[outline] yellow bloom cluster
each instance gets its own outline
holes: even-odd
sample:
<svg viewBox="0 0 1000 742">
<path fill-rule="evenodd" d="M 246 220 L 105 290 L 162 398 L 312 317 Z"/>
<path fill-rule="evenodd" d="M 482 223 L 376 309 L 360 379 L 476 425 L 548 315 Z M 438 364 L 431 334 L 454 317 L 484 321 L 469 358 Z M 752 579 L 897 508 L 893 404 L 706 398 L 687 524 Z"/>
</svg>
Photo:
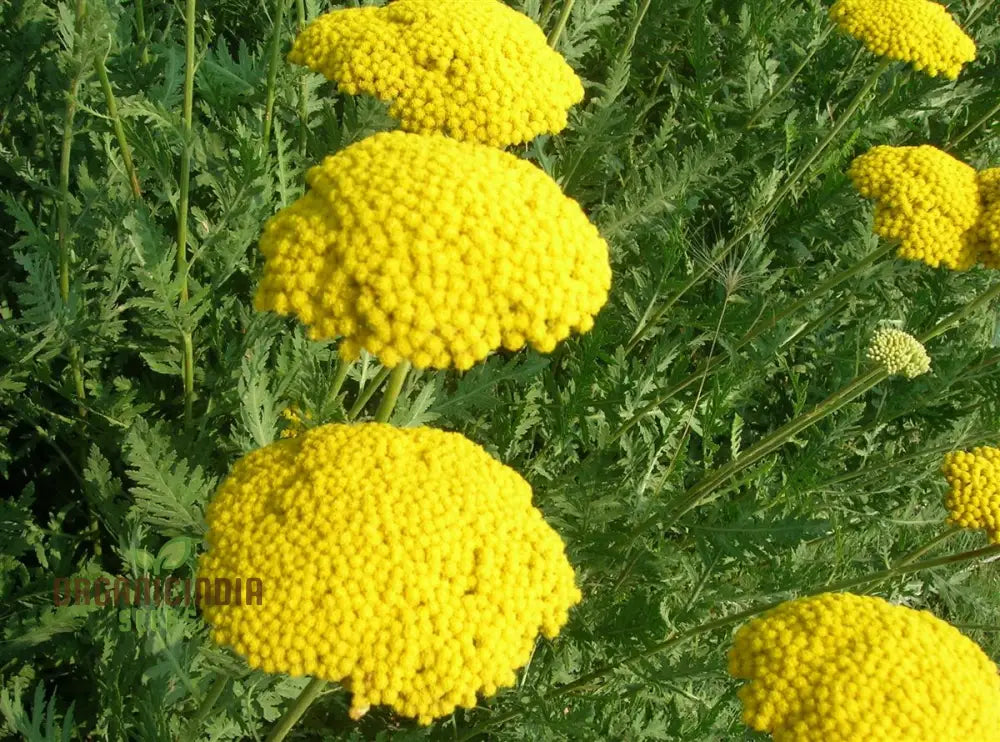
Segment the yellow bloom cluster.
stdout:
<svg viewBox="0 0 1000 742">
<path fill-rule="evenodd" d="M 945 457 L 942 469 L 951 487 L 945 502 L 950 514 L 948 522 L 965 528 L 985 530 L 991 542 L 1000 544 L 1000 449 L 986 446 L 974 448 L 971 452 L 963 451 L 952 452 Z"/>
<path fill-rule="evenodd" d="M 365 7 L 333 11 L 317 18 L 297 38 L 288 59 L 323 74 L 349 94 L 365 93 L 391 103 L 390 112 L 406 131 L 425 133 L 440 132 L 455 138 L 499 147 L 527 141 L 542 133 L 561 131 L 567 124 L 567 110 L 584 98 L 582 83 L 563 58 L 548 46 L 543 32 L 531 19 L 496 0 L 399 0 L 381 8 Z"/>
<path fill-rule="evenodd" d="M 530 484 L 462 435 L 426 428 L 401 429 L 378 423 L 320 426 L 254 451 L 237 462 L 207 508 L 208 550 L 199 563 L 198 578 L 261 578 L 264 587 L 262 605 L 204 605 L 217 643 L 232 646 L 253 668 L 342 682 L 352 694 L 352 716 L 357 719 L 370 705 L 384 704 L 423 723 L 476 703 L 476 693 L 491 694 L 515 681 L 515 671 L 529 660 L 538 632 L 554 638 L 567 620 L 568 611 L 581 597 L 561 539 L 532 504 Z"/>
<path fill-rule="evenodd" d="M 903 331 L 893 328 L 879 328 L 872 336 L 867 351 L 867 356 L 870 361 L 883 364 L 891 375 L 900 374 L 911 379 L 928 372 L 930 368 L 930 358 L 922 344 L 913 336 Z"/>
<path fill-rule="evenodd" d="M 932 76 L 943 75 L 951 79 L 957 78 L 964 64 L 976 59 L 976 43 L 964 32 L 944 6 L 928 0 L 837 0 L 830 10 L 830 16 L 839 28 L 860 41 L 873 53 L 890 59 L 912 63 L 915 68 Z"/>
<path fill-rule="evenodd" d="M 1000 168 L 992 168 L 979 173 L 979 183 L 982 212 L 978 224 L 979 259 L 987 268 L 1000 269 Z"/>
<path fill-rule="evenodd" d="M 886 238 L 900 240 L 899 257 L 922 261 L 933 267 L 942 265 L 955 270 L 966 270 L 975 265 L 980 248 L 976 226 L 981 214 L 980 189 L 975 169 L 929 144 L 915 147 L 877 146 L 855 159 L 849 170 L 849 176 L 860 195 L 876 200 L 874 232 Z"/>
<path fill-rule="evenodd" d="M 779 742 L 1000 742 L 1000 678 L 997 668 L 977 645 L 952 626 L 929 613 L 893 605 L 879 598 L 840 593 L 829 593 L 787 602 L 740 628 L 729 654 L 729 674 L 749 681 L 738 693 L 744 707 L 743 720 L 751 728 L 769 733 Z"/>
<path fill-rule="evenodd" d="M 607 299 L 611 278 L 607 245 L 576 202 L 562 194 L 557 184 L 539 168 L 506 152 L 439 136 L 393 132 L 374 135 L 328 158 L 306 174 L 311 190 L 268 222 L 259 244 L 267 265 L 255 299 L 257 309 L 297 314 L 315 340 L 343 336 L 340 355 L 353 360 L 363 347 L 390 368 L 407 359 L 417 367 L 467 369 L 501 346 L 515 351 L 528 343 L 546 353 L 574 330 L 586 332 Z"/>
</svg>

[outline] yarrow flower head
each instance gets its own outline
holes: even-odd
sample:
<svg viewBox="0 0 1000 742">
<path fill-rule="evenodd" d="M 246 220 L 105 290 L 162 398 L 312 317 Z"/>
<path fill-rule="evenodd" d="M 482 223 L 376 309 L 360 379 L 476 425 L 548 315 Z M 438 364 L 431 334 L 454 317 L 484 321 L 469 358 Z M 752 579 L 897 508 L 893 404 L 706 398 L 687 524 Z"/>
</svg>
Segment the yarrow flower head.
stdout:
<svg viewBox="0 0 1000 742">
<path fill-rule="evenodd" d="M 876 200 L 874 231 L 882 237 L 899 241 L 899 257 L 922 261 L 933 267 L 944 266 L 956 270 L 967 270 L 975 265 L 981 248 L 977 227 L 981 214 L 980 187 L 975 169 L 933 146 L 924 145 L 913 147 L 877 146 L 854 160 L 849 170 L 851 181 L 862 196 Z"/>
<path fill-rule="evenodd" d="M 894 60 L 911 63 L 918 70 L 933 76 L 942 75 L 951 79 L 957 78 L 964 65 L 976 58 L 976 44 L 961 28 L 943 5 L 927 0 L 837 0 L 830 10 L 830 17 L 840 29 L 862 42 L 872 53 Z"/>
<path fill-rule="evenodd" d="M 308 422 L 312 420 L 312 415 L 307 409 L 304 413 L 298 405 L 294 403 L 282 411 L 281 416 L 286 420 L 288 424 L 280 433 L 280 437 L 285 438 L 294 437 L 304 431 L 308 426 Z"/>
<path fill-rule="evenodd" d="M 515 682 L 515 670 L 529 661 L 538 632 L 554 638 L 581 597 L 561 539 L 532 504 L 530 484 L 462 435 L 426 428 L 401 429 L 378 423 L 320 426 L 255 451 L 238 461 L 215 495 L 206 512 L 208 549 L 199 562 L 198 578 L 260 578 L 264 587 L 261 605 L 203 605 L 215 642 L 233 647 L 254 668 L 341 682 L 352 694 L 351 716 L 358 719 L 372 705 L 384 704 L 423 723 L 476 703 L 477 692 L 488 696 Z"/>
<path fill-rule="evenodd" d="M 729 654 L 729 672 L 733 677 L 750 681 L 737 692 L 744 708 L 743 721 L 755 730 L 771 733 L 775 742 L 803 742 L 817 740 L 828 742 L 968 742 L 998 742 L 1000 738 L 1000 678 L 997 667 L 977 645 L 952 626 L 929 613 L 893 605 L 879 598 L 841 593 L 830 593 L 786 602 L 739 629 Z"/>
<path fill-rule="evenodd" d="M 928 372 L 930 368 L 930 358 L 922 344 L 913 336 L 903 331 L 893 328 L 880 328 L 872 335 L 866 354 L 870 361 L 883 364 L 891 375 L 899 374 L 911 379 Z"/>
<path fill-rule="evenodd" d="M 259 243 L 267 264 L 255 298 L 256 309 L 296 315 L 307 325 L 314 340 L 342 336 L 340 355 L 352 360 L 364 348 L 390 368 L 407 359 L 417 367 L 467 369 L 499 347 L 516 350 L 528 343 L 547 353 L 574 330 L 586 333 L 607 299 L 611 278 L 607 245 L 576 202 L 563 195 L 556 183 L 539 168 L 506 152 L 439 136 L 393 132 L 374 135 L 328 158 L 306 174 L 311 190 L 268 222 Z"/>
<path fill-rule="evenodd" d="M 365 93 L 391 103 L 390 114 L 399 119 L 403 130 L 422 133 L 440 132 L 455 138 L 501 147 L 530 140 L 542 133 L 557 133 L 567 125 L 567 109 L 581 101 L 585 92 L 579 79 L 562 57 L 547 45 L 544 33 L 531 19 L 497 0 L 398 0 L 386 6 L 354 8 L 333 11 L 317 18 L 297 38 L 288 60 L 324 74 L 348 94 Z"/>
<path fill-rule="evenodd" d="M 971 451 L 957 451 L 946 455 L 942 469 L 950 486 L 946 499 L 946 506 L 950 514 L 948 522 L 968 529 L 985 530 L 992 543 L 1000 543 L 1000 448 L 986 447 L 976 447 Z"/>
<path fill-rule="evenodd" d="M 1000 168 L 993 168 L 979 172 L 979 183 L 982 211 L 977 227 L 980 259 L 987 268 L 1000 269 Z"/>
</svg>

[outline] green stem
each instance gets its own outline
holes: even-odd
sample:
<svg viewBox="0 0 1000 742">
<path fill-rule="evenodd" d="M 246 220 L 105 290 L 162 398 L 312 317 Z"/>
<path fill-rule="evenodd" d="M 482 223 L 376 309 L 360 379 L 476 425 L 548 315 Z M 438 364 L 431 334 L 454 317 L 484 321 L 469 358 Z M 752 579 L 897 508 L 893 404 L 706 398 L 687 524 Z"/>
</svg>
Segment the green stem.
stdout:
<svg viewBox="0 0 1000 742">
<path fill-rule="evenodd" d="M 958 526 L 953 526 L 943 532 L 905 556 L 897 562 L 897 567 L 902 567 L 917 561 L 923 557 L 937 546 L 958 534 L 963 529 Z"/>
<path fill-rule="evenodd" d="M 336 399 L 340 392 L 345 382 L 352 364 L 344 359 L 338 357 L 338 366 L 333 381 L 324 401 L 324 407 L 330 399 Z"/>
<path fill-rule="evenodd" d="M 744 126 L 746 130 L 752 129 L 754 125 L 760 117 L 778 97 L 784 94 L 803 70 L 822 47 L 834 29 L 833 24 L 828 24 L 822 34 L 814 43 L 807 54 L 796 67 L 789 76 L 787 76 L 780 86 L 771 92 L 759 105 Z"/>
<path fill-rule="evenodd" d="M 77 0 L 75 11 L 74 39 L 73 58 L 70 63 L 74 66 L 66 96 L 66 104 L 63 128 L 59 176 L 59 198 L 57 218 L 57 236 L 59 256 L 59 279 L 60 295 L 64 305 L 68 307 L 70 295 L 70 273 L 69 184 L 72 148 L 74 136 L 74 121 L 78 105 L 77 96 L 82 75 L 82 65 L 76 56 L 79 52 L 86 7 L 84 0 Z M 70 339 L 68 351 L 80 417 L 86 417 L 86 410 L 82 403 L 85 398 L 82 360 L 76 343 Z"/>
<path fill-rule="evenodd" d="M 294 703 L 282 717 L 268 736 L 265 742 L 279 742 L 285 738 L 291 729 L 328 683 L 320 678 L 313 678 L 300 694 Z"/>
<path fill-rule="evenodd" d="M 283 20 L 288 0 L 276 0 L 276 16 L 274 21 L 270 43 L 270 55 L 267 80 L 265 115 L 264 116 L 262 137 L 264 150 L 268 148 L 271 130 L 275 99 L 276 78 L 280 55 L 281 35 Z"/>
<path fill-rule="evenodd" d="M 386 390 L 379 407 L 374 418 L 376 422 L 386 423 L 388 422 L 397 401 L 398 397 L 410 368 L 409 362 L 403 361 L 392 370 Z"/>
<path fill-rule="evenodd" d="M 148 43 L 144 14 L 144 0 L 135 0 L 135 14 L 138 39 L 141 50 L 141 61 L 144 65 L 149 62 Z"/>
<path fill-rule="evenodd" d="M 565 0 L 556 25 L 553 29 L 548 38 L 548 45 L 555 49 L 566 26 L 573 7 L 576 0 Z"/>
<path fill-rule="evenodd" d="M 188 237 L 188 222 L 191 158 L 193 142 L 192 132 L 194 75 L 195 69 L 195 42 L 196 0 L 186 0 L 185 11 L 186 38 L 185 43 L 185 68 L 183 114 L 183 140 L 180 169 L 176 269 L 180 282 L 179 302 L 182 307 L 189 300 L 187 243 Z M 193 341 L 191 331 L 184 329 L 182 333 L 184 407 L 185 425 L 190 426 L 193 420 L 192 414 L 194 378 Z"/>
<path fill-rule="evenodd" d="M 360 393 L 354 404 L 348 412 L 348 419 L 351 420 L 355 419 L 381 385 L 390 374 L 390 370 L 386 368 L 382 368 Z"/>
<path fill-rule="evenodd" d="M 703 373 L 710 372 L 732 357 L 734 353 L 740 350 L 819 297 L 848 280 L 856 276 L 893 250 L 895 246 L 891 243 L 886 243 L 860 261 L 828 278 L 809 292 L 767 319 L 759 321 L 726 353 L 715 356 L 702 371 L 695 372 L 667 389 L 646 405 L 641 408 L 612 434 L 609 443 L 616 441 L 644 418 L 656 410 L 665 402 L 697 381 Z"/>
<path fill-rule="evenodd" d="M 196 739 L 200 736 L 200 729 L 229 683 L 230 677 L 224 673 L 219 673 L 206 695 L 194 717 L 191 720 L 186 731 L 186 739 Z"/>
<path fill-rule="evenodd" d="M 637 328 L 629 342 L 628 348 L 634 347 L 650 327 L 655 326 L 677 301 L 706 276 L 745 238 L 753 232 L 756 226 L 765 222 L 807 173 L 812 165 L 840 133 L 856 113 L 869 93 L 877 83 L 879 78 L 892 62 L 886 59 L 880 62 L 848 105 L 846 109 L 826 135 L 802 161 L 789 177 L 784 184 L 756 215 L 749 219 L 708 264 L 675 293 L 659 311 L 655 312 L 645 324 Z M 805 182 L 812 180 L 810 175 Z"/>
<path fill-rule="evenodd" d="M 95 58 L 94 66 L 104 94 L 109 115 L 111 119 L 133 195 L 137 199 L 141 199 L 142 193 L 134 165 L 130 149 L 118 111 L 116 100 L 108 77 L 105 58 L 98 54 Z"/>
<path fill-rule="evenodd" d="M 732 626 L 781 605 L 786 600 L 778 600 L 713 620 L 679 633 L 632 654 L 621 660 L 607 664 L 565 685 L 551 690 L 544 694 L 543 698 L 549 700 L 568 695 L 636 662 L 652 657 L 698 636 Z M 807 597 L 829 592 L 839 592 L 926 570 L 1000 555 L 1000 544 L 910 564 L 900 564 L 875 573 L 821 586 L 798 597 Z M 499 717 L 458 738 L 458 742 L 466 742 L 490 729 L 520 716 L 524 710 L 517 710 Z"/>
<path fill-rule="evenodd" d="M 644 18 L 648 11 L 651 4 L 651 0 L 644 0 L 636 15 L 630 28 L 629 34 L 621 56 L 623 58 L 629 57 L 633 48 L 641 25 Z"/>
<path fill-rule="evenodd" d="M 991 122 L 1000 112 L 1000 101 L 999 101 L 979 119 L 969 126 L 956 138 L 945 147 L 945 151 L 949 151 L 958 146 L 959 144 L 986 124 Z"/>
<path fill-rule="evenodd" d="M 300 76 L 299 85 L 300 89 L 299 96 L 300 142 L 300 150 L 302 155 L 305 156 L 307 152 L 308 132 L 308 83 L 306 73 L 304 70 Z M 306 25 L 306 16 L 304 0 L 296 0 L 297 22 L 297 33 L 301 33 L 304 29 Z"/>
</svg>

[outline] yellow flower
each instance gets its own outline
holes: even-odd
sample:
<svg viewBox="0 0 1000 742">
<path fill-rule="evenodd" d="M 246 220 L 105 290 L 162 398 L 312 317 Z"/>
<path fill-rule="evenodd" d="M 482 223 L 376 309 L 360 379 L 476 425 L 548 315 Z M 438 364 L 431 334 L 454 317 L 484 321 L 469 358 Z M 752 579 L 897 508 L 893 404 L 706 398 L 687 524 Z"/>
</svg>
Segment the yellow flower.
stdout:
<svg viewBox="0 0 1000 742">
<path fill-rule="evenodd" d="M 974 448 L 971 452 L 961 451 L 950 453 L 945 458 L 942 470 L 951 487 L 945 502 L 950 514 L 948 523 L 970 529 L 984 529 L 992 543 L 1000 543 L 1000 449 L 986 446 Z"/>
<path fill-rule="evenodd" d="M 1000 168 L 992 168 L 979 173 L 979 184 L 982 206 L 982 212 L 977 226 L 978 234 L 978 242 L 980 250 L 979 259 L 987 268 L 1000 269 Z"/>
<path fill-rule="evenodd" d="M 909 380 L 930 371 L 930 359 L 923 345 L 913 336 L 903 331 L 892 328 L 880 328 L 873 334 L 866 355 L 871 362 L 883 364 L 891 375 L 901 374 Z"/>
<path fill-rule="evenodd" d="M 951 79 L 956 79 L 964 64 L 976 59 L 976 43 L 964 32 L 944 6 L 928 0 L 837 0 L 830 10 L 830 17 L 841 30 L 859 40 L 873 53 L 890 59 L 912 63 L 916 69 L 932 76 L 943 75 Z"/>
<path fill-rule="evenodd" d="M 280 437 L 285 438 L 295 437 L 307 428 L 307 421 L 312 420 L 312 415 L 308 410 L 303 413 L 298 404 L 294 403 L 283 410 L 281 414 L 284 419 L 288 421 L 288 426 L 280 432 Z"/>
<path fill-rule="evenodd" d="M 259 245 L 268 262 L 255 299 L 257 309 L 297 315 L 315 340 L 342 336 L 341 355 L 351 360 L 363 347 L 390 368 L 407 359 L 417 367 L 467 369 L 499 347 L 516 350 L 528 343 L 547 353 L 574 330 L 586 333 L 607 298 L 611 277 L 607 245 L 576 202 L 563 195 L 556 183 L 539 168 L 506 152 L 439 136 L 391 132 L 372 136 L 328 158 L 306 174 L 311 191 L 268 221 Z"/>
<path fill-rule="evenodd" d="M 371 705 L 384 704 L 423 723 L 476 703 L 477 692 L 488 696 L 515 682 L 515 670 L 529 661 L 538 633 L 554 638 L 581 597 L 561 540 L 532 503 L 531 485 L 462 435 L 426 428 L 401 429 L 378 423 L 320 426 L 254 451 L 237 462 L 213 498 L 206 513 L 208 549 L 199 562 L 198 578 L 261 578 L 264 587 L 261 605 L 203 605 L 215 642 L 232 647 L 254 667 L 272 673 L 305 674 L 344 684 L 352 692 L 352 716 L 357 718 Z"/>
<path fill-rule="evenodd" d="M 981 214 L 980 189 L 975 169 L 933 146 L 924 145 L 915 147 L 877 146 L 855 159 L 848 173 L 860 195 L 876 200 L 875 232 L 885 238 L 900 240 L 899 257 L 922 261 L 933 267 L 944 266 L 956 270 L 967 270 L 975 265 L 979 252 L 977 224 Z"/>
<path fill-rule="evenodd" d="M 1000 742 L 1000 677 L 996 666 L 978 646 L 952 626 L 929 613 L 893 605 L 879 598 L 840 593 L 830 593 L 786 602 L 744 626 L 737 632 L 729 656 L 729 672 L 733 677 L 750 681 L 739 690 L 745 724 L 757 730 L 771 733 L 776 742 Z"/>
<path fill-rule="evenodd" d="M 496 0 L 399 0 L 381 8 L 365 7 L 333 11 L 317 18 L 297 38 L 288 60 L 324 74 L 348 94 L 365 93 L 391 103 L 390 114 L 400 120 L 403 130 L 421 133 L 439 132 L 460 139 L 499 147 L 527 141 L 545 132 L 559 133 L 567 124 L 567 109 L 583 99 L 582 83 L 563 58 L 548 46 L 543 32 L 531 19 Z"/>
</svg>

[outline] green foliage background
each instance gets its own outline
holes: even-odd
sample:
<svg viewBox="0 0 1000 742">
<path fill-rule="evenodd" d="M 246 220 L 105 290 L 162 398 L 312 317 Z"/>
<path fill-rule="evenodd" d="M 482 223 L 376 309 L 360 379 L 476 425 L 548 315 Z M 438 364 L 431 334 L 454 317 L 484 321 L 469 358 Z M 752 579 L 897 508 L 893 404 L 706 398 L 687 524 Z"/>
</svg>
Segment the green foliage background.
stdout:
<svg viewBox="0 0 1000 742">
<path fill-rule="evenodd" d="M 559 48 L 586 81 L 588 95 L 564 133 L 521 148 L 582 204 L 611 243 L 615 279 L 612 297 L 591 333 L 563 344 L 551 355 L 500 353 L 468 373 L 411 374 L 392 422 L 458 429 L 527 477 L 549 522 L 564 536 L 586 598 L 556 642 L 541 641 L 517 688 L 425 729 L 375 708 L 359 725 L 347 719 L 347 694 L 333 688 L 315 704 L 292 735 L 302 739 L 749 740 L 724 660 L 732 626 L 701 634 L 626 665 L 621 660 L 702 623 L 892 565 L 943 530 L 941 455 L 954 448 L 1000 441 L 1000 338 L 997 312 L 981 313 L 929 344 L 934 372 L 913 382 L 890 379 L 754 466 L 700 508 L 676 520 L 665 516 L 685 488 L 855 376 L 870 332 L 884 319 L 916 332 L 927 329 L 998 279 L 988 272 L 950 273 L 888 258 L 806 306 L 618 436 L 613 434 L 659 393 L 732 348 L 753 324 L 877 248 L 870 205 L 854 194 L 843 173 L 849 160 L 873 144 L 947 144 L 996 105 L 1000 83 L 1000 14 L 993 0 L 956 0 L 947 4 L 977 40 L 981 56 L 952 84 L 893 64 L 856 118 L 777 213 L 760 220 L 760 209 L 825 132 L 877 63 L 856 42 L 826 29 L 825 3 L 809 0 L 577 0 Z M 200 542 L 203 507 L 235 458 L 278 437 L 284 408 L 297 403 L 317 424 L 340 419 L 379 366 L 367 357 L 353 368 L 341 396 L 328 395 L 336 363 L 334 344 L 308 342 L 296 322 L 252 311 L 251 294 L 261 267 L 255 244 L 264 220 L 302 193 L 304 171 L 323 157 L 393 123 L 376 101 L 337 95 L 332 85 L 282 61 L 278 68 L 272 141 L 261 143 L 275 2 L 199 1 L 192 174 L 190 302 L 178 309 L 175 262 L 184 49 L 183 4 L 145 1 L 143 45 L 133 4 L 90 0 L 78 35 L 73 4 L 17 0 L 0 6 L 0 434 L 7 442 L 0 451 L 0 734 L 33 739 L 195 739 L 187 725 L 220 670 L 233 676 L 201 732 L 201 739 L 257 739 L 307 682 L 249 671 L 237 657 L 212 645 L 199 617 L 163 607 L 152 626 L 122 626 L 114 609 L 52 605 L 53 577 L 167 572 L 155 555 L 174 536 Z M 1000 660 L 1000 584 L 994 564 L 938 568 L 869 585 L 872 592 L 951 620 Z M 69 173 L 70 298 L 62 302 L 58 282 L 59 176 L 68 89 L 80 77 Z M 629 347 L 635 328 L 707 264 L 726 236 L 750 224 L 751 235 Z M 134 199 L 93 62 L 105 62 L 143 192 Z M 196 378 L 195 425 L 184 428 L 178 339 L 185 329 L 194 333 Z M 977 167 L 1000 165 L 995 120 L 959 142 L 953 153 Z M 564 0 L 512 2 L 550 30 Z M 80 350 L 87 399 L 78 409 L 68 348 Z M 792 86 L 746 122 L 797 64 L 816 50 Z M 937 549 L 946 554 L 984 545 L 982 534 L 960 534 Z M 290 2 L 279 32 L 283 52 L 296 31 L 296 4 Z M 597 668 L 607 672 L 566 692 L 558 689 Z M 307 0 L 308 19 L 335 6 Z M 172 574 L 192 575 L 197 549 Z"/>
</svg>

